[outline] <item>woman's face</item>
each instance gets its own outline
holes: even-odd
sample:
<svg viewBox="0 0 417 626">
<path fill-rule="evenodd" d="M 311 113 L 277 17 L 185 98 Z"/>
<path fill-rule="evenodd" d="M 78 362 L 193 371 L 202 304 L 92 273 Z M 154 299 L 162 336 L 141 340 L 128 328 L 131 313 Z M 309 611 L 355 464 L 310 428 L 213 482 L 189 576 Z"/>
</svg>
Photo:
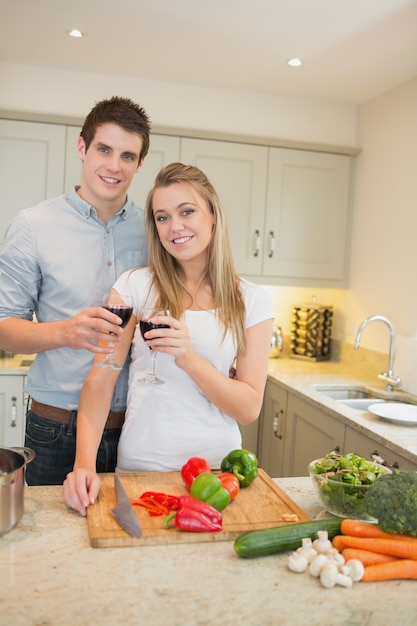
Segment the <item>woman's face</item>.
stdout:
<svg viewBox="0 0 417 626">
<path fill-rule="evenodd" d="M 205 265 L 207 258 L 207 251 L 212 235 L 214 218 L 206 201 L 195 191 L 186 185 L 178 183 L 174 183 L 166 187 L 159 187 L 154 191 L 152 207 L 155 221 L 161 243 L 166 250 L 180 263 L 198 260 L 203 260 Z"/>
</svg>

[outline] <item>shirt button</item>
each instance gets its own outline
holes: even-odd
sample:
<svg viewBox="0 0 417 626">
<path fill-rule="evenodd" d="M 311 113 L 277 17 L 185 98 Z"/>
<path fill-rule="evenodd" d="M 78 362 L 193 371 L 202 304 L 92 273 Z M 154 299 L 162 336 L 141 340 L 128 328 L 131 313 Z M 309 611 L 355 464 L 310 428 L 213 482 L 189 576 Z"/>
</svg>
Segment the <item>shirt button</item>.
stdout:
<svg viewBox="0 0 417 626">
<path fill-rule="evenodd" d="M 107 266 L 110 266 L 108 267 L 112 266 L 113 262 L 112 264 L 112 261 L 107 261 Z"/>
</svg>

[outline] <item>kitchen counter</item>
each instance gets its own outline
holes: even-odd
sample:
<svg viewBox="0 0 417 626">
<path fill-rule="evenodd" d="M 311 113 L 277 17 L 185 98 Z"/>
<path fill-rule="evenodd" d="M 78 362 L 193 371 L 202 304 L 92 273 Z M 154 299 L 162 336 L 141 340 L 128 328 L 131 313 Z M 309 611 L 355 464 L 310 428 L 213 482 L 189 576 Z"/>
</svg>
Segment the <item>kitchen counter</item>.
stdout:
<svg viewBox="0 0 417 626">
<path fill-rule="evenodd" d="M 380 392 L 386 392 L 385 385 L 378 380 L 378 374 L 386 369 L 386 364 L 384 355 L 363 350 L 364 355 L 348 346 L 345 353 L 339 356 L 337 361 L 308 362 L 287 357 L 274 359 L 269 359 L 268 376 L 286 387 L 288 391 L 308 400 L 315 406 L 338 418 L 339 420 L 374 439 L 376 445 L 381 444 L 417 465 L 417 426 L 394 424 L 384 420 L 366 411 L 360 411 L 347 406 L 327 396 L 314 387 L 318 385 L 342 385 L 349 384 L 364 385 Z"/>
<path fill-rule="evenodd" d="M 154 626 L 204 626 L 218 625 L 273 626 L 322 625 L 326 623 L 337 626 L 391 626 L 396 623 L 406 626 L 414 626 L 417 612 L 417 581 L 390 581 L 375 583 L 355 583 L 351 589 L 340 588 L 324 589 L 317 580 L 306 574 L 295 574 L 286 569 L 286 554 L 250 559 L 239 558 L 234 551 L 232 542 L 219 542 L 172 545 L 94 549 L 90 547 L 86 519 L 68 511 L 62 499 L 62 487 L 25 487 L 25 512 L 18 526 L 0 539 L 0 623 L 18 626 L 98 626 L 148 624 Z M 324 516 L 313 493 L 309 478 L 282 478 L 275 481 L 302 508 L 313 518 Z"/>
</svg>

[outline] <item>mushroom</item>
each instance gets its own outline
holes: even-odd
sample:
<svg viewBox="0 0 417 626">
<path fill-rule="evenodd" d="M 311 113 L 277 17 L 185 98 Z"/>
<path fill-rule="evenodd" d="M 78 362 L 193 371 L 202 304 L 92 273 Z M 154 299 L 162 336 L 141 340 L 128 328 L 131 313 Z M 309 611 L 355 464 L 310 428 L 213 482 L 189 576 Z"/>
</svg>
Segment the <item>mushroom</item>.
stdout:
<svg viewBox="0 0 417 626">
<path fill-rule="evenodd" d="M 297 549 L 297 553 L 304 555 L 307 559 L 308 563 L 312 563 L 311 562 L 316 555 L 317 557 L 317 551 L 313 548 L 312 541 L 310 537 L 307 537 L 302 539 L 302 546 Z"/>
<path fill-rule="evenodd" d="M 289 556 L 287 564 L 289 569 L 294 572 L 298 573 L 303 572 L 307 569 L 308 565 L 308 561 L 306 556 L 296 551 Z"/>
<path fill-rule="evenodd" d="M 328 550 L 332 548 L 332 544 L 328 537 L 328 532 L 324 530 L 325 531 L 317 531 L 317 538 L 312 544 L 317 553 L 322 554 L 322 553 L 326 554 Z"/>
<path fill-rule="evenodd" d="M 309 566 L 309 571 L 311 575 L 315 577 L 319 577 L 322 569 L 327 564 L 329 560 L 325 554 L 319 554 L 315 557 L 314 557 Z M 337 566 L 335 564 L 336 568 L 337 570 Z"/>
<path fill-rule="evenodd" d="M 360 560 L 356 559 L 352 559 L 347 561 L 344 567 L 348 569 L 348 575 L 352 580 L 352 581 L 356 582 L 361 580 L 364 574 L 364 565 Z"/>
<path fill-rule="evenodd" d="M 326 561 L 328 562 L 321 568 L 319 578 L 320 576 L 320 581 L 323 586 L 327 588 L 330 588 L 336 585 L 336 580 L 339 573 L 336 563 L 330 561 Z"/>
</svg>

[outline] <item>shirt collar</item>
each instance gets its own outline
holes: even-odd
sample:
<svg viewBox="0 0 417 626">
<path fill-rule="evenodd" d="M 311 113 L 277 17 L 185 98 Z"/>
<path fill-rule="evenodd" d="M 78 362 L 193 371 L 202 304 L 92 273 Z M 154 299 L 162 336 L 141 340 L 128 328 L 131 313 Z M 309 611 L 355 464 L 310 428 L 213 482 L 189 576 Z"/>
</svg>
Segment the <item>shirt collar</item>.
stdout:
<svg viewBox="0 0 417 626">
<path fill-rule="evenodd" d="M 96 209 L 78 195 L 77 191 L 80 187 L 79 185 L 74 187 L 69 191 L 67 195 L 67 199 L 71 206 L 76 210 L 83 216 L 87 218 L 93 215 L 97 216 Z M 125 204 L 122 207 L 114 216 L 120 215 L 123 219 L 127 219 L 128 215 L 131 212 L 134 202 L 127 197 Z"/>
</svg>

